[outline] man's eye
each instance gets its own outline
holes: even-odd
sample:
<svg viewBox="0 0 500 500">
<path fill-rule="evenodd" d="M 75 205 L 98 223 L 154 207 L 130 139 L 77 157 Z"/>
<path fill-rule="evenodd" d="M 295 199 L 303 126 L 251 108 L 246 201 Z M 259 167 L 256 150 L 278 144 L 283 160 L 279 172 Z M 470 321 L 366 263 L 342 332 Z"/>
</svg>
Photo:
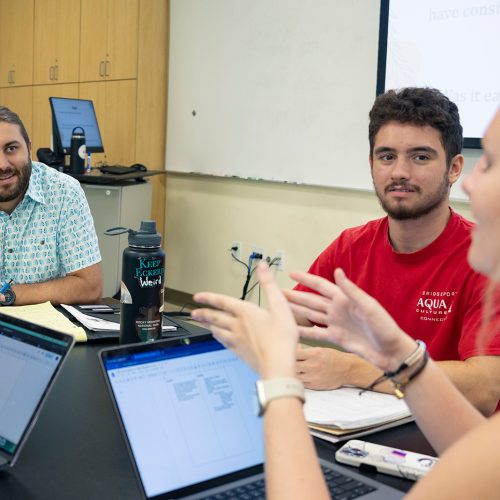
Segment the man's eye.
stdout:
<svg viewBox="0 0 500 500">
<path fill-rule="evenodd" d="M 379 158 L 380 161 L 391 161 L 395 159 L 395 155 L 391 154 L 382 154 L 384 155 L 380 155 Z"/>
<path fill-rule="evenodd" d="M 8 152 L 8 153 L 16 151 L 17 147 L 18 146 L 10 146 L 6 148 L 6 152 Z"/>
<path fill-rule="evenodd" d="M 428 161 L 430 159 L 428 155 L 420 154 L 414 156 L 414 159 L 419 162 Z"/>
</svg>

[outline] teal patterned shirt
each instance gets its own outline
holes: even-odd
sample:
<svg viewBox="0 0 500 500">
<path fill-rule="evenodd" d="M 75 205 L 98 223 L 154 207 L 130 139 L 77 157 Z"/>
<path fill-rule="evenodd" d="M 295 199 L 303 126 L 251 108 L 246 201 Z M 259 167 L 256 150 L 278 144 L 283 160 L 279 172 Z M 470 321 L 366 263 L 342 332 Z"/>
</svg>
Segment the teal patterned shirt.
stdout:
<svg viewBox="0 0 500 500">
<path fill-rule="evenodd" d="M 13 283 L 38 283 L 61 277 L 99 262 L 101 258 L 92 217 L 85 195 L 78 181 L 39 162 L 32 162 L 32 171 L 27 191 L 22 201 L 10 215 L 0 210 L 0 283 L 13 279 Z"/>
</svg>

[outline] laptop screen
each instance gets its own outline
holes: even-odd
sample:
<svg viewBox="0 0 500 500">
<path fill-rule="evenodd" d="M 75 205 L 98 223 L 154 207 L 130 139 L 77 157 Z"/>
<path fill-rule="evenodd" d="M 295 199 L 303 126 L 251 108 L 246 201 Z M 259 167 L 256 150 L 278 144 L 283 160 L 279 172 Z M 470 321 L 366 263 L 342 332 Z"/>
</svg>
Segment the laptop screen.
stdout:
<svg viewBox="0 0 500 500">
<path fill-rule="evenodd" d="M 14 455 L 22 441 L 23 437 L 34 417 L 53 378 L 65 355 L 71 347 L 73 342 L 70 336 L 48 331 L 42 327 L 34 326 L 30 330 L 30 324 L 2 316 L 0 322 L 0 451 L 7 456 Z"/>
<path fill-rule="evenodd" d="M 137 351 L 107 351 L 103 357 L 103 363 L 146 495 L 150 497 L 189 486 L 263 463 L 264 450 L 262 420 L 256 416 L 254 401 L 256 374 L 232 353 L 213 339 L 186 345 L 181 343 L 157 342 Z"/>
</svg>

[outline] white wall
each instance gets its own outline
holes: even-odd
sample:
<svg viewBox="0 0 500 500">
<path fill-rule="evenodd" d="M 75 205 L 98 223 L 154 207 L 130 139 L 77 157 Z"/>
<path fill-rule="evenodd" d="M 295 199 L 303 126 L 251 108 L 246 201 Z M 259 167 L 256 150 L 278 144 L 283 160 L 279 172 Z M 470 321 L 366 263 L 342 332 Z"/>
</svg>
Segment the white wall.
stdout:
<svg viewBox="0 0 500 500">
<path fill-rule="evenodd" d="M 232 260 L 228 249 L 234 240 L 242 243 L 242 254 L 247 258 L 254 245 L 263 247 L 267 254 L 281 249 L 285 252 L 285 272 L 276 271 L 281 287 L 291 287 L 294 283 L 288 278 L 286 270 L 304 270 L 324 247 L 334 239 L 344 228 L 361 224 L 369 220 L 383 215 L 374 194 L 369 192 L 291 185 L 258 181 L 250 181 L 184 174 L 168 174 L 165 245 L 167 256 L 166 287 L 190 293 L 203 290 L 218 291 L 236 296 L 240 296 L 244 281 L 244 267 Z M 454 202 L 453 207 L 465 216 L 471 219 L 469 204 Z M 370 170 L 367 164 L 367 177 Z"/>
<path fill-rule="evenodd" d="M 166 287 L 190 293 L 205 289 L 223 292 L 237 296 L 241 294 L 245 276 L 244 267 L 232 260 L 228 249 L 234 240 L 242 243 L 242 254 L 246 260 L 254 245 L 263 248 L 268 256 L 279 250 L 285 251 L 285 269 L 306 269 L 319 252 L 346 227 L 362 224 L 371 219 L 382 216 L 382 212 L 373 193 L 369 192 L 204 176 L 175 173 L 169 173 L 167 178 L 165 247 L 167 252 Z M 367 74 L 357 79 L 349 88 L 332 85 L 332 93 L 342 95 L 349 109 L 334 114 L 335 128 L 347 137 L 352 134 L 367 134 L 356 138 L 355 146 L 345 147 L 354 143 L 349 140 L 343 141 L 330 152 L 332 165 L 345 171 L 363 166 L 360 162 L 366 158 L 366 186 L 371 185 L 368 163 L 368 142 L 366 124 L 354 129 L 346 125 L 346 118 L 352 109 L 361 108 L 365 119 L 375 95 L 376 48 L 378 43 L 379 3 L 374 0 L 360 0 L 343 2 L 331 0 L 339 14 L 335 19 L 337 24 L 341 23 L 345 33 L 361 16 L 367 24 L 366 12 L 371 12 L 372 22 L 365 30 L 371 33 L 371 40 L 362 39 L 365 46 L 363 64 L 357 66 Z M 332 53 L 332 66 L 341 71 L 347 64 L 355 65 L 360 47 L 352 52 Z M 292 283 L 285 272 L 276 272 L 282 287 L 291 287 Z M 467 151 L 466 165 L 469 169 L 479 152 Z M 454 205 L 466 216 L 470 215 L 468 205 L 462 202 Z M 367 87 L 362 96 L 357 84 L 362 80 Z M 352 11 L 344 13 L 347 4 Z M 240 7 L 248 4 L 237 2 Z M 213 123 L 214 130 L 220 125 Z"/>
</svg>

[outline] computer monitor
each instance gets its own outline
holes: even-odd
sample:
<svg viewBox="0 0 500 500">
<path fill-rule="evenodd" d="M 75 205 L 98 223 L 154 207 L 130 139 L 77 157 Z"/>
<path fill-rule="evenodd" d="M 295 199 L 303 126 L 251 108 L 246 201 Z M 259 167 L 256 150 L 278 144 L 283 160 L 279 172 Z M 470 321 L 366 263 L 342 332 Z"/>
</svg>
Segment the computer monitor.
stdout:
<svg viewBox="0 0 500 500">
<path fill-rule="evenodd" d="M 94 153 L 104 152 L 104 149 L 98 124 L 92 100 L 55 97 L 49 97 L 52 113 L 53 145 L 54 153 L 59 157 L 64 157 L 65 154 L 70 154 L 70 149 L 72 132 L 75 127 L 82 127 L 85 133 L 86 148 L 87 152 Z"/>
</svg>

